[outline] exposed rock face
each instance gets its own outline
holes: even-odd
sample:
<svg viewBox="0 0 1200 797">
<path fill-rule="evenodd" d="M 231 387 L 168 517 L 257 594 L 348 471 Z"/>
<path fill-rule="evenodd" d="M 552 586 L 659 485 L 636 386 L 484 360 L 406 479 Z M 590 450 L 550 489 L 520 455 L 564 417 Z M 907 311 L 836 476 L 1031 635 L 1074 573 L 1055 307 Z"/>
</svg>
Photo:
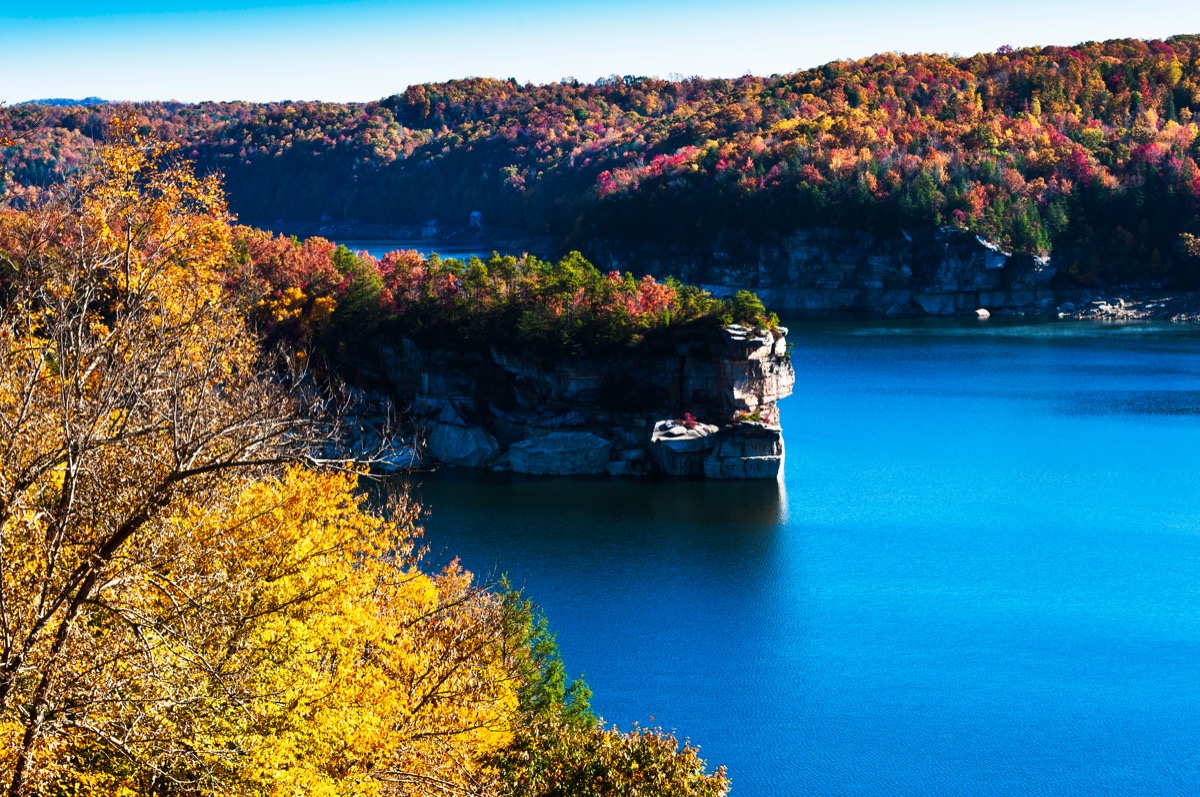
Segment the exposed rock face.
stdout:
<svg viewBox="0 0 1200 797">
<path fill-rule="evenodd" d="M 716 443 L 719 428 L 715 425 L 699 423 L 690 428 L 683 423 L 672 420 L 663 420 L 656 422 L 651 433 L 649 452 L 655 467 L 659 472 L 673 476 L 704 476 L 704 460 Z"/>
<path fill-rule="evenodd" d="M 457 466 L 510 468 L 520 473 L 571 475 L 583 474 L 705 476 L 707 463 L 736 415 L 754 414 L 769 422 L 778 422 L 777 402 L 791 393 L 795 375 L 786 352 L 785 328 L 773 333 L 734 326 L 724 329 L 692 329 L 648 348 L 600 359 L 562 361 L 551 365 L 497 350 L 465 354 L 444 350 L 426 350 L 407 340 L 377 344 L 377 366 L 361 374 L 366 383 L 387 390 L 410 410 L 430 459 Z M 774 478 L 779 471 L 752 464 L 728 465 L 711 469 L 719 478 Z M 721 462 L 762 456 L 738 444 L 722 448 Z M 701 421 L 689 430 L 682 421 L 686 413 Z"/>
<path fill-rule="evenodd" d="M 660 276 L 673 275 L 724 296 L 740 289 L 754 290 L 768 306 L 787 310 L 868 312 L 898 316 L 931 315 L 969 315 L 977 308 L 1047 310 L 1054 304 L 1055 293 L 1048 285 L 1056 272 L 1048 258 L 1009 253 L 973 234 L 951 228 L 895 230 L 892 236 L 845 228 L 812 228 L 766 242 L 727 239 L 704 251 L 682 247 L 629 246 L 603 242 L 592 243 L 585 254 L 602 268 L 639 268 Z"/>
<path fill-rule="evenodd" d="M 517 442 L 509 448 L 510 465 L 515 472 L 534 475 L 584 475 L 605 473 L 610 460 L 611 442 L 589 432 L 555 432 Z"/>
<path fill-rule="evenodd" d="M 718 384 L 728 384 L 732 390 L 727 402 L 737 411 L 769 410 L 780 398 L 790 395 L 794 386 L 795 374 L 786 353 L 787 328 L 781 328 L 777 336 L 770 332 L 760 332 L 735 325 L 726 329 L 731 349 L 741 355 L 721 360 L 721 369 L 717 376 Z"/>
<path fill-rule="evenodd" d="M 753 422 L 744 422 L 733 425 L 722 432 L 712 452 L 704 461 L 704 473 L 708 478 L 725 479 L 777 479 L 782 471 L 784 456 L 784 447 L 781 429 L 778 425 Z"/>
</svg>

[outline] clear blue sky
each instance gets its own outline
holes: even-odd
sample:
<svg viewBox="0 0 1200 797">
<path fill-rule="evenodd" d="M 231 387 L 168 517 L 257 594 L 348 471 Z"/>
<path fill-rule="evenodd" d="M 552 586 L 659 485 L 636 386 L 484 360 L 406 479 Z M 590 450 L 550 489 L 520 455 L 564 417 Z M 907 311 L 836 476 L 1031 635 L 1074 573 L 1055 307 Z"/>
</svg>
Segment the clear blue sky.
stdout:
<svg viewBox="0 0 1200 797">
<path fill-rule="evenodd" d="M 1005 2 L 769 0 L 754 2 L 587 0 L 580 2 L 481 2 L 477 0 L 315 1 L 289 4 L 276 0 L 26 0 L 0 0 L 0 101 L 11 103 L 35 98 L 100 96 L 107 99 L 252 100 L 308 99 L 369 100 L 395 93 L 410 84 L 476 75 L 545 82 L 572 75 L 585 82 L 610 74 L 733 76 L 790 72 L 832 60 L 893 50 L 970 54 L 1004 45 L 1063 44 L 1128 36 L 1148 38 L 1200 32 L 1200 0 L 1161 0 L 1143 3 L 1107 0 L 1009 0 Z"/>
</svg>

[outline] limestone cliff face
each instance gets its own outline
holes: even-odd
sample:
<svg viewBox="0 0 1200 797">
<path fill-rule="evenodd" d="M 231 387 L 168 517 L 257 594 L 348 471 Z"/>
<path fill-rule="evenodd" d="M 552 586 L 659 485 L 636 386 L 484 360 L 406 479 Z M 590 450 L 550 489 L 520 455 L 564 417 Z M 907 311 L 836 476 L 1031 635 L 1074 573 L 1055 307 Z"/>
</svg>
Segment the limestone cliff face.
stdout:
<svg viewBox="0 0 1200 797">
<path fill-rule="evenodd" d="M 778 401 L 791 393 L 795 377 L 786 350 L 785 332 L 757 331 L 736 327 L 687 333 L 670 342 L 659 342 L 653 349 L 610 358 L 563 361 L 551 365 L 496 349 L 466 354 L 420 347 L 409 339 L 376 344 L 376 366 L 363 375 L 371 386 L 384 389 L 410 408 L 428 457 L 442 463 L 536 474 L 583 475 L 587 474 L 708 476 L 714 478 L 776 478 L 783 464 L 783 444 L 778 424 Z M 690 433 L 695 427 L 710 430 L 678 452 L 674 436 L 661 432 L 665 423 Z"/>
<path fill-rule="evenodd" d="M 968 314 L 979 308 L 1023 310 L 1047 309 L 1054 303 L 1054 293 L 1048 286 L 1055 272 L 1048 259 L 1009 253 L 969 233 L 948 228 L 901 230 L 890 236 L 843 228 L 812 228 L 770 241 L 721 240 L 712 248 L 636 246 L 599 242 L 590 245 L 586 253 L 599 267 L 674 276 L 722 295 L 741 289 L 754 290 L 767 305 L 778 310 L 859 311 L 911 316 Z"/>
</svg>

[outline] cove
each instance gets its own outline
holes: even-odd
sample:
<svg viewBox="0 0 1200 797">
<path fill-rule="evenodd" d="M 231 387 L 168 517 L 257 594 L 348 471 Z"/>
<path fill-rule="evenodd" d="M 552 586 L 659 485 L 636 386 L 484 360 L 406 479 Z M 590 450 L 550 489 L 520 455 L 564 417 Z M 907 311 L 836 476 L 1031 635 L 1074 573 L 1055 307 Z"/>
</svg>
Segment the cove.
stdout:
<svg viewBox="0 0 1200 797">
<path fill-rule="evenodd" d="M 433 562 L 457 556 L 482 579 L 507 572 L 548 614 L 570 673 L 583 673 L 595 692 L 594 707 L 608 722 L 664 726 L 697 743 L 710 764 L 727 764 L 736 797 L 779 795 L 956 795 L 1193 794 L 1200 791 L 1200 346 L 1200 331 L 1183 325 L 1009 324 L 990 322 L 788 323 L 797 378 L 794 395 L 780 403 L 787 449 L 784 477 L 778 484 L 494 478 L 446 470 L 417 484 Z"/>
</svg>

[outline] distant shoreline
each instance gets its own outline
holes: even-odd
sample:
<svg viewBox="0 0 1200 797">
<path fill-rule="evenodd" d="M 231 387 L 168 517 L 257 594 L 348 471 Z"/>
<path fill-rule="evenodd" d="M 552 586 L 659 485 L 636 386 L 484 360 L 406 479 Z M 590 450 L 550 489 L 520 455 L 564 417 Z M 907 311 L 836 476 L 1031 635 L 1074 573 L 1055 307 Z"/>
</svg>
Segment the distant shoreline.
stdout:
<svg viewBox="0 0 1200 797">
<path fill-rule="evenodd" d="M 470 246 L 494 249 L 502 254 L 517 254 L 527 252 L 542 257 L 552 256 L 555 249 L 549 238 L 534 237 L 513 228 L 496 228 L 438 225 L 431 230 L 428 224 L 395 225 L 354 222 L 301 222 L 279 221 L 269 223 L 245 221 L 251 226 L 285 235 L 292 235 L 302 238 L 317 236 L 337 242 L 348 241 L 419 241 L 435 252 L 439 244 L 456 247 Z"/>
<path fill-rule="evenodd" d="M 530 253 L 542 257 L 554 256 L 559 248 L 550 238 L 531 236 L 515 228 L 376 224 L 350 221 L 332 222 L 299 222 L 277 221 L 272 223 L 248 222 L 250 226 L 300 238 L 319 236 L 335 242 L 403 242 L 430 253 L 438 252 L 439 248 L 494 250 L 502 254 Z M 1200 291 L 1171 291 L 1162 288 L 1133 286 L 1108 289 L 1053 289 L 1054 303 L 1040 308 L 988 308 L 994 317 L 1118 321 L 1168 321 L 1178 323 L 1200 323 Z M 774 290 L 760 286 L 755 288 L 774 310 L 804 317 L 834 317 L 874 319 L 889 317 L 886 313 L 838 306 L 832 303 L 826 307 L 793 307 L 770 298 Z M 977 307 L 964 307 L 964 311 L 951 316 L 914 312 L 902 314 L 899 318 L 972 317 Z M 701 284 L 716 295 L 727 295 L 744 286 Z M 452 252 L 444 257 L 456 257 Z"/>
</svg>

